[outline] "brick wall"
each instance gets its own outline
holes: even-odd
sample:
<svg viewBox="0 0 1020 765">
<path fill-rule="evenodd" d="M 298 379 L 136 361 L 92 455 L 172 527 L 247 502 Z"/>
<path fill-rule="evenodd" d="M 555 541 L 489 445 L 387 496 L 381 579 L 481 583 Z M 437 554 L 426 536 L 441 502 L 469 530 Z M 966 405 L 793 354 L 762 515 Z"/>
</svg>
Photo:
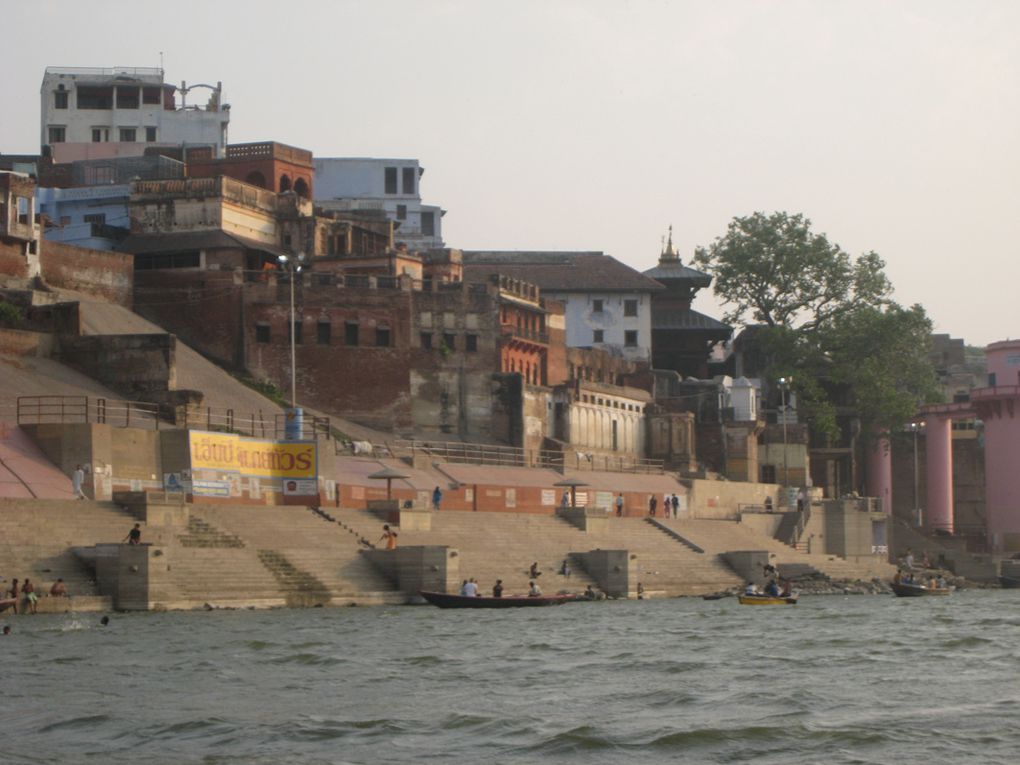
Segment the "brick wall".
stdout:
<svg viewBox="0 0 1020 765">
<path fill-rule="evenodd" d="M 75 290 L 98 296 L 127 307 L 132 307 L 134 281 L 133 256 L 124 254 L 90 249 L 43 239 L 41 243 L 40 263 L 42 276 L 45 282 L 55 287 Z"/>
<path fill-rule="evenodd" d="M 58 355 L 61 361 L 100 382 L 131 400 L 148 400 L 152 394 L 161 394 L 176 388 L 175 354 L 176 350 L 176 337 L 168 334 L 148 335 L 94 335 L 79 337 L 61 336 Z"/>
<path fill-rule="evenodd" d="M 135 310 L 141 315 L 178 336 L 182 342 L 225 365 L 236 368 L 242 367 L 244 362 L 241 330 L 244 312 L 242 303 L 244 287 L 239 276 L 231 272 L 182 269 L 137 272 L 135 280 Z"/>
<path fill-rule="evenodd" d="M 24 245 L 19 243 L 6 242 L 0 239 L 0 275 L 23 278 L 27 277 L 27 262 Z"/>
</svg>

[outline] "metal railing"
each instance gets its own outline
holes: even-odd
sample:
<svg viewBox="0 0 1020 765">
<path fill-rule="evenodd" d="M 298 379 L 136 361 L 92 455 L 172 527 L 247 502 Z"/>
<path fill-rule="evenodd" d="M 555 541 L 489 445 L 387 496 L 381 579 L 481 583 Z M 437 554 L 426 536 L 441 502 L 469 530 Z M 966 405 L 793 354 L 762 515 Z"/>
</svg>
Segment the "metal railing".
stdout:
<svg viewBox="0 0 1020 765">
<path fill-rule="evenodd" d="M 284 439 L 287 431 L 286 414 L 272 412 L 238 412 L 233 409 L 207 406 L 173 406 L 100 397 L 45 395 L 18 397 L 16 403 L 16 420 L 18 425 L 58 423 L 96 423 L 155 430 L 171 428 L 211 430 L 276 440 Z M 302 440 L 332 439 L 330 418 L 306 415 L 303 419 L 300 436 Z"/>
<path fill-rule="evenodd" d="M 456 442 L 413 440 L 400 439 L 389 443 L 392 452 L 413 456 L 422 453 L 446 462 L 468 464 L 520 467 L 538 467 L 559 470 L 566 468 L 584 471 L 663 473 L 663 462 L 659 460 L 644 459 L 626 455 L 585 454 L 577 452 L 563 452 L 555 450 L 531 450 L 517 447 Z"/>
</svg>

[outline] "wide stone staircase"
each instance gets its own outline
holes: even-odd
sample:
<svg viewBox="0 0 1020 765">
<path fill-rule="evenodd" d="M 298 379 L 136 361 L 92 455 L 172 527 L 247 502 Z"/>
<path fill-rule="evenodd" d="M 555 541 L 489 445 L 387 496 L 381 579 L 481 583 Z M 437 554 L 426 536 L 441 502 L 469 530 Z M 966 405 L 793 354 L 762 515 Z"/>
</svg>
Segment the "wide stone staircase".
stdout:
<svg viewBox="0 0 1020 765">
<path fill-rule="evenodd" d="M 699 545 L 706 552 L 700 553 L 643 519 L 609 517 L 606 535 L 588 535 L 596 547 L 626 549 L 630 552 L 638 580 L 648 594 L 670 596 L 707 594 L 740 585 L 740 578 L 718 555 L 713 548 Z"/>
<path fill-rule="evenodd" d="M 889 580 L 895 572 L 895 567 L 883 561 L 875 560 L 852 562 L 835 555 L 813 554 L 802 552 L 739 521 L 694 519 L 696 520 L 664 520 L 664 524 L 695 544 L 708 550 L 719 552 L 733 551 L 764 550 L 770 554 L 770 560 L 779 570 L 781 575 L 797 578 L 810 575 L 813 570 L 833 579 L 868 579 L 876 577 Z"/>
<path fill-rule="evenodd" d="M 488 594 L 497 579 L 502 579 L 506 595 L 528 592 L 530 564 L 537 562 L 542 575 L 537 579 L 544 593 L 582 592 L 588 584 L 597 585 L 570 554 L 588 551 L 597 547 L 583 531 L 555 517 L 531 514 L 505 513 L 440 512 L 431 515 L 431 531 L 399 530 L 398 542 L 401 546 L 422 545 L 444 545 L 458 550 L 460 579 L 475 578 L 482 594 Z M 379 539 L 382 521 L 366 511 L 341 510 L 332 513 L 345 525 L 374 543 Z M 570 577 L 559 572 L 565 558 L 571 571 Z"/>
<path fill-rule="evenodd" d="M 303 506 L 220 506 L 198 505 L 191 507 L 188 528 L 181 531 L 175 543 L 165 547 L 167 571 L 161 576 L 153 599 L 166 608 L 184 608 L 204 605 L 236 607 L 310 606 L 404 602 L 404 597 L 360 554 L 358 541 L 335 525 L 329 523 Z"/>
<path fill-rule="evenodd" d="M 35 583 L 37 594 L 47 593 L 58 577 L 63 579 L 71 596 L 71 605 L 75 608 L 75 601 L 98 598 L 99 594 L 92 570 L 81 561 L 73 550 L 100 544 L 121 542 L 133 524 L 134 518 L 114 503 L 77 500 L 20 500 L 0 499 L 0 575 L 7 581 L 0 583 L 0 589 L 8 589 L 12 578 L 23 579 L 27 576 Z M 108 607 L 97 600 L 89 608 Z"/>
</svg>

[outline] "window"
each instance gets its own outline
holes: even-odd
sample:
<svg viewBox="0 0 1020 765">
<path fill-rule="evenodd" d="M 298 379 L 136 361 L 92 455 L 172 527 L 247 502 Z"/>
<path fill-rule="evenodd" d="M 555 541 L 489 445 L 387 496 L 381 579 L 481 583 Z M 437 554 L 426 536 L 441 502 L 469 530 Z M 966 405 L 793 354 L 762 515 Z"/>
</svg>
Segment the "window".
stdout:
<svg viewBox="0 0 1020 765">
<path fill-rule="evenodd" d="M 108 110 L 112 108 L 113 96 L 113 90 L 111 87 L 93 86 L 79 86 L 76 91 L 77 105 L 78 109 L 99 109 Z"/>
<path fill-rule="evenodd" d="M 761 483 L 776 483 L 776 469 L 774 465 L 761 465 L 760 471 L 761 475 Z"/>
<path fill-rule="evenodd" d="M 142 103 L 148 105 L 157 105 L 161 104 L 161 89 L 158 87 L 144 87 L 142 93 Z"/>
<path fill-rule="evenodd" d="M 358 346 L 359 342 L 359 324 L 356 322 L 345 322 L 345 344 L 349 346 Z"/>
<path fill-rule="evenodd" d="M 421 212 L 421 234 L 427 236 L 433 236 L 435 233 L 434 212 Z"/>
<path fill-rule="evenodd" d="M 593 330 L 593 343 L 604 343 L 604 330 Z"/>
<path fill-rule="evenodd" d="M 467 352 L 477 352 L 477 346 L 478 336 L 474 334 L 467 334 L 465 337 L 465 348 Z"/>
<path fill-rule="evenodd" d="M 145 137 L 146 142 L 155 142 L 157 139 L 157 131 L 156 127 L 146 127 L 145 129 L 146 139 Z"/>
<path fill-rule="evenodd" d="M 65 126 L 50 126 L 48 129 L 48 142 L 51 144 L 61 143 L 65 142 L 66 130 Z"/>
<path fill-rule="evenodd" d="M 375 331 L 376 341 L 376 347 L 389 347 L 390 343 L 390 328 L 382 326 L 377 326 Z"/>
<path fill-rule="evenodd" d="M 624 333 L 624 345 L 627 347 L 636 347 L 638 344 L 638 330 L 626 330 Z"/>
<path fill-rule="evenodd" d="M 83 216 L 83 222 L 88 223 L 105 224 L 106 220 L 106 213 L 98 213 L 96 214 L 87 214 Z"/>
<path fill-rule="evenodd" d="M 404 167 L 402 170 L 402 193 L 406 195 L 415 195 L 415 168 L 411 167 Z"/>
<path fill-rule="evenodd" d="M 592 307 L 593 312 L 597 313 L 601 313 L 604 309 L 603 300 L 599 299 L 595 299 L 597 300 L 593 300 Z"/>
<path fill-rule="evenodd" d="M 54 109 L 68 109 L 68 92 L 62 88 L 64 87 L 59 85 L 60 89 L 54 92 Z"/>
<path fill-rule="evenodd" d="M 384 170 L 384 192 L 387 194 L 397 194 L 397 167 L 386 167 Z"/>
<path fill-rule="evenodd" d="M 421 348 L 425 350 L 431 350 L 433 346 L 432 339 L 433 338 L 432 333 L 428 332 L 421 332 L 420 336 L 420 340 Z"/>
<path fill-rule="evenodd" d="M 266 344 L 270 343 L 271 339 L 270 325 L 263 323 L 256 324 L 256 343 Z"/>
<path fill-rule="evenodd" d="M 634 299 L 626 299 L 624 302 L 624 317 L 636 317 L 638 314 L 638 300 Z"/>
<path fill-rule="evenodd" d="M 133 128 L 119 128 L 119 142 L 136 142 L 136 130 Z"/>
<path fill-rule="evenodd" d="M 443 345 L 448 349 L 452 351 L 456 349 L 455 335 L 451 333 L 444 333 L 443 338 Z"/>
<path fill-rule="evenodd" d="M 140 104 L 140 92 L 138 86 L 118 86 L 116 89 L 116 107 L 119 109 L 138 109 Z"/>
<path fill-rule="evenodd" d="M 327 321 L 319 321 L 317 324 L 317 329 L 316 334 L 318 345 L 329 345 L 331 341 L 331 324 Z"/>
<path fill-rule="evenodd" d="M 398 220 L 406 220 L 407 216 L 407 205 L 397 205 L 396 212 L 396 216 Z"/>
<path fill-rule="evenodd" d="M 303 323 L 300 317 L 296 317 L 293 326 L 293 336 L 295 345 L 299 345 L 303 343 Z"/>
<path fill-rule="evenodd" d="M 98 143 L 107 142 L 109 139 L 109 129 L 100 127 L 91 129 L 91 139 L 93 143 Z"/>
</svg>

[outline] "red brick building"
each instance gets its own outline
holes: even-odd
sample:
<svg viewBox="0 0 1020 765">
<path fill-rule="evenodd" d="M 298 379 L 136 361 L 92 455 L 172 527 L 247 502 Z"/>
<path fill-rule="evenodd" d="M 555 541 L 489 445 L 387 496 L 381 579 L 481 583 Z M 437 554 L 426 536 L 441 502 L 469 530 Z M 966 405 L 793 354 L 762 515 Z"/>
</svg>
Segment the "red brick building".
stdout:
<svg viewBox="0 0 1020 765">
<path fill-rule="evenodd" d="M 212 177 L 224 175 L 251 185 L 279 193 L 290 191 L 305 199 L 314 199 L 314 173 L 313 156 L 310 151 L 272 141 L 227 145 L 224 159 L 216 158 L 211 148 L 189 150 L 187 156 L 187 170 L 189 177 Z"/>
</svg>

